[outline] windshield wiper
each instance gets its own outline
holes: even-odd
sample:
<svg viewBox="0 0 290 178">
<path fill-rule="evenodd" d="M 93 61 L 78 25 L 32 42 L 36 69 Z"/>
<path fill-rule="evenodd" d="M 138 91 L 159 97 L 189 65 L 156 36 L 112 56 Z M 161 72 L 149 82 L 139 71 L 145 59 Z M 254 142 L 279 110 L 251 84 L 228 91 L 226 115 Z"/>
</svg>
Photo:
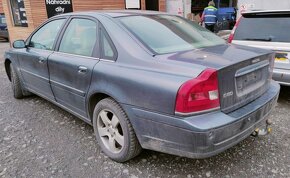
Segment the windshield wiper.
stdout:
<svg viewBox="0 0 290 178">
<path fill-rule="evenodd" d="M 266 38 L 247 38 L 241 40 L 254 41 L 272 41 L 272 38 L 270 37 Z"/>
</svg>

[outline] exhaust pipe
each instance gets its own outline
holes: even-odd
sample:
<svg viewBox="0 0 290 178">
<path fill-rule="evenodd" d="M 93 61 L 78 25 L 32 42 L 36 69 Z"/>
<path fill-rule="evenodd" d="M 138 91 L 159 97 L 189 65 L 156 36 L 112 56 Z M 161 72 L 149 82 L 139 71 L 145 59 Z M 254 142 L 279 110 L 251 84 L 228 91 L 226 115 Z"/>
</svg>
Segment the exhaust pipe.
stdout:
<svg viewBox="0 0 290 178">
<path fill-rule="evenodd" d="M 269 134 L 272 132 L 272 128 L 270 127 L 268 127 L 272 124 L 272 120 L 271 122 L 268 118 L 266 121 L 266 127 L 261 129 L 262 128 L 259 128 L 255 129 L 255 130 L 251 135 L 255 137 L 262 136 Z"/>
</svg>

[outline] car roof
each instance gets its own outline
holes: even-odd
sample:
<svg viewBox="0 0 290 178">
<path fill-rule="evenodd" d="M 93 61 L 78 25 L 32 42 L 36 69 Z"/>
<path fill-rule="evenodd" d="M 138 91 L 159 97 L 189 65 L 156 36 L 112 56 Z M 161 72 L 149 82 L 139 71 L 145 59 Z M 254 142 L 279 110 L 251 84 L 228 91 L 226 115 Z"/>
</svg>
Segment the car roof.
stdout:
<svg viewBox="0 0 290 178">
<path fill-rule="evenodd" d="M 101 14 L 106 15 L 114 18 L 117 17 L 128 16 L 145 15 L 151 15 L 164 14 L 168 14 L 163 12 L 157 11 L 133 10 L 95 10 L 93 11 L 89 11 L 75 12 L 63 14 L 57 16 L 75 15 L 92 15 L 90 16 L 99 15 Z"/>
<path fill-rule="evenodd" d="M 259 16 L 285 16 L 289 17 L 290 15 L 290 10 L 251 10 L 253 11 L 248 11 L 242 12 L 242 16 L 244 17 Z"/>
</svg>

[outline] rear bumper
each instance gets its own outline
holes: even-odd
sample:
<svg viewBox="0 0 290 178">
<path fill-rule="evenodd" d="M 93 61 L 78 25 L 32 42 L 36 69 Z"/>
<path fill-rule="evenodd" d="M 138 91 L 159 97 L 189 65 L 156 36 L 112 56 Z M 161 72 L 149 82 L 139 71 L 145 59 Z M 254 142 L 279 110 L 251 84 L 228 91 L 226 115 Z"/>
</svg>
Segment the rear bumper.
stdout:
<svg viewBox="0 0 290 178">
<path fill-rule="evenodd" d="M 290 86 L 290 70 L 286 69 L 282 69 L 274 68 L 273 73 L 273 78 L 272 76 L 273 80 L 274 80 L 281 84 L 281 85 L 285 85 Z"/>
<path fill-rule="evenodd" d="M 0 30 L 0 38 L 4 38 L 8 39 L 9 38 L 8 35 L 9 37 L 8 32 L 7 30 Z"/>
<path fill-rule="evenodd" d="M 243 107 L 228 114 L 225 114 L 220 111 L 194 116 L 184 118 L 180 118 L 176 116 L 170 116 L 134 108 L 124 105 L 123 107 L 126 111 L 130 119 L 140 143 L 143 148 L 181 156 L 193 158 L 205 158 L 215 155 L 240 142 L 251 134 L 256 128 L 265 123 L 267 117 L 271 110 L 276 104 L 279 93 L 280 87 L 276 82 L 272 82 L 269 90 L 256 100 Z"/>
</svg>

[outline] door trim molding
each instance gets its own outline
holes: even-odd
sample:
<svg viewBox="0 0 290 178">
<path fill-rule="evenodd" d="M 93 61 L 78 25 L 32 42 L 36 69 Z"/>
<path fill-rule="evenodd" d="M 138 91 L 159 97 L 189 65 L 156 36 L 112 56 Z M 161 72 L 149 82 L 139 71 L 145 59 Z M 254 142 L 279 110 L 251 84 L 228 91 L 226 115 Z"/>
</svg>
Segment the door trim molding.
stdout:
<svg viewBox="0 0 290 178">
<path fill-rule="evenodd" d="M 64 84 L 57 82 L 53 80 L 50 80 L 50 82 L 53 87 L 57 87 L 63 89 L 72 93 L 80 96 L 85 97 L 86 92 L 85 94 L 85 92 L 74 88 Z"/>
<path fill-rule="evenodd" d="M 43 95 L 32 89 L 28 87 L 27 89 L 31 92 L 48 101 L 64 110 L 73 115 L 79 118 L 85 122 L 91 125 L 92 125 L 91 120 L 86 117 L 79 114 L 59 103 Z"/>
</svg>

